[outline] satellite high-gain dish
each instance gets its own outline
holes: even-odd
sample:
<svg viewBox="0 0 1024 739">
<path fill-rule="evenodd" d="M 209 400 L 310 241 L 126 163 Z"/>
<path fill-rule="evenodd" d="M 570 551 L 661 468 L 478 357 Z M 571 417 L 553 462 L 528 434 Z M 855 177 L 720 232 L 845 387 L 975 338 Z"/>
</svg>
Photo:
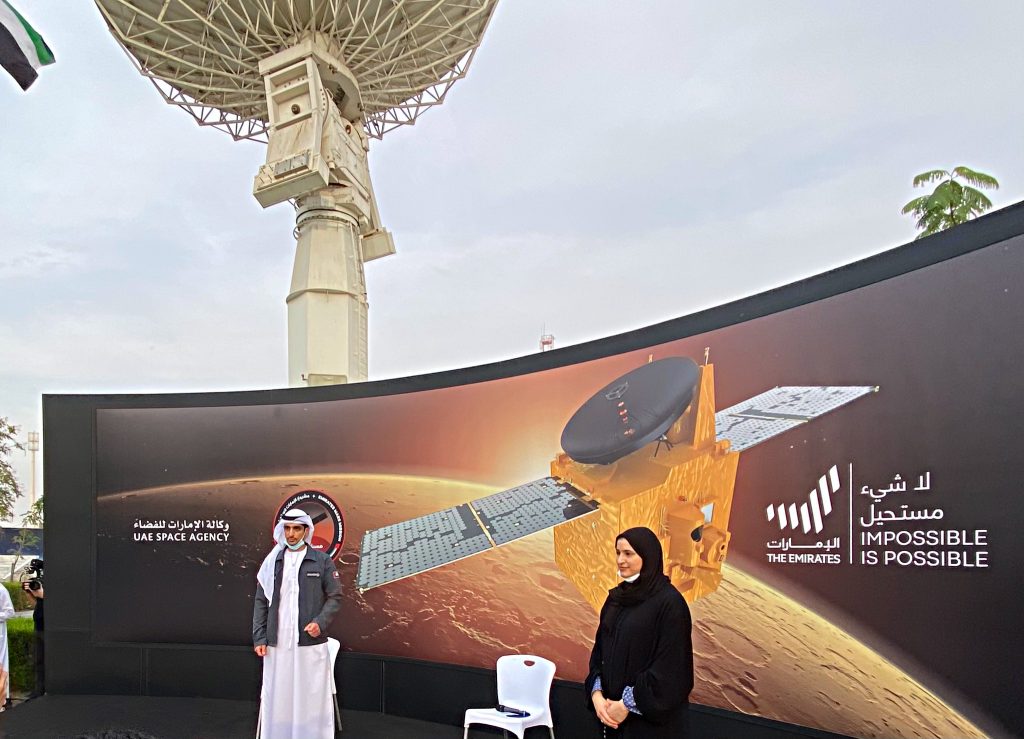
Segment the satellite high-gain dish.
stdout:
<svg viewBox="0 0 1024 739">
<path fill-rule="evenodd" d="M 188 111 L 200 124 L 226 131 L 234 138 L 267 141 L 267 159 L 255 178 L 253 193 L 263 207 L 294 199 L 297 212 L 297 246 L 288 304 L 289 384 L 313 385 L 365 380 L 367 375 L 367 302 L 362 263 L 395 253 L 392 236 L 381 224 L 367 165 L 368 140 L 413 121 L 425 110 L 442 102 L 453 84 L 465 76 L 498 0 L 99 0 L 95 0 L 110 29 L 142 74 L 152 80 L 167 101 Z"/>
<path fill-rule="evenodd" d="M 562 449 L 576 462 L 588 464 L 609 464 L 661 437 L 689 406 L 700 377 L 700 371 L 696 363 L 686 357 L 670 357 L 643 365 L 618 378 L 597 392 L 576 411 L 564 428 L 561 438 Z"/>
</svg>

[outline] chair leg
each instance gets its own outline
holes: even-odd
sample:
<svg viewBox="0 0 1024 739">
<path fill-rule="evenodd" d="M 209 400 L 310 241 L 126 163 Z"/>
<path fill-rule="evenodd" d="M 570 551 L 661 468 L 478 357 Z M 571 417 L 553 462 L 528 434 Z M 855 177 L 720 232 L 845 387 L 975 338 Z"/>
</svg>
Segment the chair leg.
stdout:
<svg viewBox="0 0 1024 739">
<path fill-rule="evenodd" d="M 555 739 L 553 729 L 553 727 L 548 726 L 551 739 Z"/>
<path fill-rule="evenodd" d="M 335 735 L 339 734 L 342 730 L 342 725 L 340 709 L 337 698 L 336 693 L 333 697 L 334 706 L 335 728 Z"/>
<path fill-rule="evenodd" d="M 464 739 L 468 739 L 468 735 L 469 729 L 468 725 L 466 725 L 464 731 Z"/>
</svg>

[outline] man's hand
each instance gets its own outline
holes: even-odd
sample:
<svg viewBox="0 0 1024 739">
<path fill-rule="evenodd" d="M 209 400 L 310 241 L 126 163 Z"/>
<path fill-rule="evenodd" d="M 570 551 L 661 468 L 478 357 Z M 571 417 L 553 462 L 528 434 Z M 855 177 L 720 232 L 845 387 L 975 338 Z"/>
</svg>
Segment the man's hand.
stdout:
<svg viewBox="0 0 1024 739">
<path fill-rule="evenodd" d="M 261 658 L 266 656 L 267 650 L 267 645 L 255 645 L 254 648 L 255 654 Z"/>
<path fill-rule="evenodd" d="M 314 621 L 306 625 L 304 632 L 308 634 L 314 638 L 318 638 L 321 634 L 321 630 L 318 624 Z"/>
<path fill-rule="evenodd" d="M 602 691 L 594 691 L 592 694 L 592 701 L 599 720 L 604 724 L 612 728 L 617 728 L 620 722 L 616 720 L 608 713 L 609 707 L 614 703 L 604 698 Z"/>
<path fill-rule="evenodd" d="M 42 584 L 40 584 L 39 588 L 35 590 L 29 588 L 30 583 L 26 581 L 22 583 L 22 589 L 30 596 L 34 599 L 44 599 L 44 590 Z"/>
</svg>

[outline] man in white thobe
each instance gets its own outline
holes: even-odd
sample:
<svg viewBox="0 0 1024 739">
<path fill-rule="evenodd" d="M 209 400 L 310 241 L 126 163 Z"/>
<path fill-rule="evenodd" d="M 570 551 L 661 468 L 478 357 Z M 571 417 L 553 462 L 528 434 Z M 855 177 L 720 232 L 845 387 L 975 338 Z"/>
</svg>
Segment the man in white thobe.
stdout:
<svg viewBox="0 0 1024 739">
<path fill-rule="evenodd" d="M 342 603 L 338 571 L 329 556 L 310 547 L 314 523 L 303 510 L 292 509 L 283 514 L 274 531 L 275 546 L 259 568 L 253 618 L 253 640 L 255 653 L 264 659 L 258 739 L 334 739 L 334 714 L 332 663 L 325 631 Z"/>
</svg>

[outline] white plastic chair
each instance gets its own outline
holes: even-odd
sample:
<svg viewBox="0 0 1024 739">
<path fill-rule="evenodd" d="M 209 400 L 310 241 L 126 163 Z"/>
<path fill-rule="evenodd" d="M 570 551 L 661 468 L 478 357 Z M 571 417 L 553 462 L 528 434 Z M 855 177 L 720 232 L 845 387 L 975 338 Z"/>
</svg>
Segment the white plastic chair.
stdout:
<svg viewBox="0 0 1024 739">
<path fill-rule="evenodd" d="M 335 731 L 336 734 L 342 732 L 341 714 L 337 696 L 337 688 L 335 674 L 335 667 L 340 648 L 340 641 L 329 636 L 327 640 L 330 657 L 331 667 L 331 679 L 332 695 L 334 703 Z"/>
<path fill-rule="evenodd" d="M 468 709 L 465 714 L 464 727 L 464 739 L 468 739 L 470 724 L 483 724 L 510 731 L 522 739 L 526 729 L 535 726 L 545 726 L 549 728 L 550 737 L 554 739 L 553 724 L 550 708 L 550 690 L 556 669 L 555 664 L 545 658 L 529 655 L 506 655 L 497 659 L 497 688 L 499 705 L 526 711 L 530 715 L 523 717 L 510 716 L 494 708 L 482 709 Z"/>
</svg>

